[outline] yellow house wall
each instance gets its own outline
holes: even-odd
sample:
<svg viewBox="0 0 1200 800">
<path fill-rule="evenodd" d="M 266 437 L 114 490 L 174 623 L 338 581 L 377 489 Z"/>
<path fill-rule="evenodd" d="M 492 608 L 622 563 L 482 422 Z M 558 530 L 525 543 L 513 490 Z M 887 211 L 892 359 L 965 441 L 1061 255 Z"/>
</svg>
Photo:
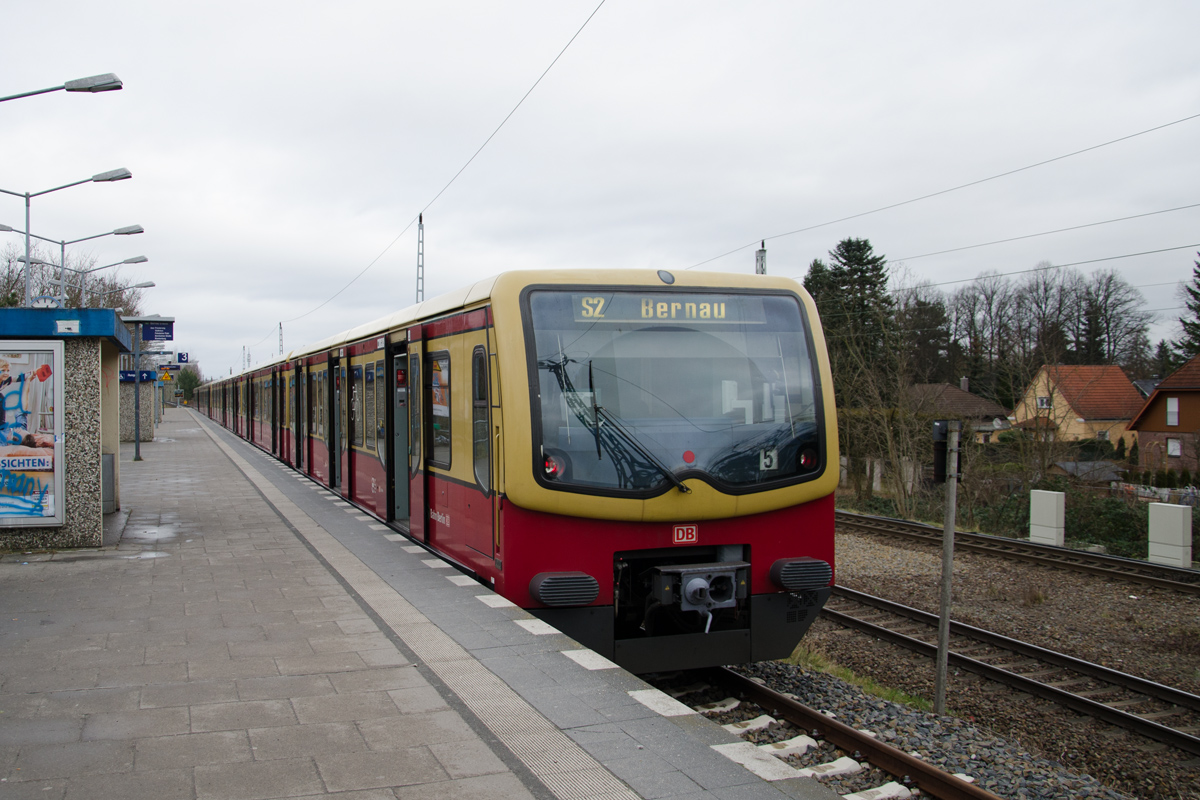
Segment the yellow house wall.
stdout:
<svg viewBox="0 0 1200 800">
<path fill-rule="evenodd" d="M 1131 420 L 1109 420 L 1087 421 L 1081 419 L 1062 394 L 1053 387 L 1046 370 L 1041 369 L 1014 410 L 1014 418 L 1017 423 L 1037 417 L 1048 418 L 1055 424 L 1055 437 L 1064 441 L 1076 441 L 1095 438 L 1098 431 L 1107 431 L 1109 440 L 1115 448 L 1119 440 L 1124 440 L 1127 451 L 1137 440 L 1136 432 L 1127 429 Z M 1036 402 L 1039 396 L 1051 398 L 1052 409 L 1037 409 Z"/>
</svg>

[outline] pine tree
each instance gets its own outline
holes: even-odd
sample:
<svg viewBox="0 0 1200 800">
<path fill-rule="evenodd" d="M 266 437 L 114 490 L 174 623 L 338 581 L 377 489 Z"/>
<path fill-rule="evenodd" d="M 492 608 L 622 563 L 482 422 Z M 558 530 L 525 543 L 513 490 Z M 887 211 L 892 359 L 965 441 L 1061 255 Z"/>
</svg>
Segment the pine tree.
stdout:
<svg viewBox="0 0 1200 800">
<path fill-rule="evenodd" d="M 1187 309 L 1187 315 L 1179 318 L 1182 331 L 1182 335 L 1174 344 L 1175 348 L 1179 353 L 1184 361 L 1200 353 L 1200 259 L 1194 263 L 1191 282 L 1181 287 L 1181 297 Z"/>
<path fill-rule="evenodd" d="M 1160 380 L 1164 379 L 1178 368 L 1179 359 L 1169 343 L 1165 340 L 1160 340 L 1156 348 L 1155 353 L 1151 361 L 1151 368 L 1154 375 Z"/>
</svg>

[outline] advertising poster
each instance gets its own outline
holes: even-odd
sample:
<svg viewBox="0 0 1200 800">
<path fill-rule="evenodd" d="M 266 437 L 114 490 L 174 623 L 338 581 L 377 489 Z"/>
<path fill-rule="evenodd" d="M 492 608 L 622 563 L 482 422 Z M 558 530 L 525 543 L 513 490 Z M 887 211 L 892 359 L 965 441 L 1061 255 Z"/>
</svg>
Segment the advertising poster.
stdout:
<svg viewBox="0 0 1200 800">
<path fill-rule="evenodd" d="M 63 363 L 63 343 L 47 341 L 10 341 L 0 342 L 0 526 L 43 526 L 63 524 L 62 500 L 63 474 L 62 456 L 63 422 L 61 403 L 56 403 L 56 393 L 60 392 Z"/>
</svg>

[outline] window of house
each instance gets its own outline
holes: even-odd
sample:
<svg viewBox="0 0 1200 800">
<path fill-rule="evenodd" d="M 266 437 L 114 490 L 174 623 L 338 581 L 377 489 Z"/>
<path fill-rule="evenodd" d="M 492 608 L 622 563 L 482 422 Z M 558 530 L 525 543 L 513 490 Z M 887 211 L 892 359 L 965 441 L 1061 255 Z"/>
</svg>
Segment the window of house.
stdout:
<svg viewBox="0 0 1200 800">
<path fill-rule="evenodd" d="M 1167 404 L 1166 415 L 1166 425 L 1171 426 L 1179 426 L 1179 399 L 1175 397 L 1169 397 L 1165 399 Z"/>
<path fill-rule="evenodd" d="M 1181 457 L 1181 439 L 1169 438 L 1167 440 L 1167 455 L 1170 457 Z"/>
<path fill-rule="evenodd" d="M 1105 430 L 1101 430 L 1096 432 L 1095 437 L 1097 440 L 1104 441 L 1109 441 L 1109 432 Z"/>
<path fill-rule="evenodd" d="M 1051 397 L 1047 396 L 1038 396 L 1036 399 L 1036 407 L 1039 409 L 1052 409 Z"/>
</svg>

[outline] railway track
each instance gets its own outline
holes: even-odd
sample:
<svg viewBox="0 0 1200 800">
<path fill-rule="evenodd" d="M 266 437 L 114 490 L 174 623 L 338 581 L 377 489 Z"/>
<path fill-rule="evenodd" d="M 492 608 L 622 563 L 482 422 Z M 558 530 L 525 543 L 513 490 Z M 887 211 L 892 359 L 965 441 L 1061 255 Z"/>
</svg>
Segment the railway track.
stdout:
<svg viewBox="0 0 1200 800">
<path fill-rule="evenodd" d="M 742 746 L 741 756 L 726 752 L 766 778 L 815 777 L 846 800 L 884 800 L 908 798 L 918 794 L 940 800 L 1001 800 L 998 796 L 973 785 L 969 776 L 951 774 L 880 741 L 875 734 L 854 729 L 800 702 L 795 697 L 775 691 L 756 680 L 723 668 L 684 673 L 682 679 L 662 681 L 659 688 L 703 714 L 718 719 L 728 731 L 740 734 L 750 745 Z"/>
<path fill-rule="evenodd" d="M 951 622 L 950 665 L 1003 684 L 1188 753 L 1200 756 L 1200 697 L 1182 691 L 967 625 Z M 833 597 L 821 614 L 830 620 L 930 657 L 935 657 L 938 616 L 847 588 L 835 587 Z"/>
<path fill-rule="evenodd" d="M 1200 570 L 1165 566 L 1132 559 L 1040 544 L 1003 537 L 957 531 L 953 540 L 956 550 L 984 553 L 1054 568 L 1074 570 L 1113 579 L 1187 593 L 1200 595 Z M 838 528 L 891 536 L 941 546 L 942 529 L 922 523 L 837 511 L 834 517 Z"/>
</svg>

